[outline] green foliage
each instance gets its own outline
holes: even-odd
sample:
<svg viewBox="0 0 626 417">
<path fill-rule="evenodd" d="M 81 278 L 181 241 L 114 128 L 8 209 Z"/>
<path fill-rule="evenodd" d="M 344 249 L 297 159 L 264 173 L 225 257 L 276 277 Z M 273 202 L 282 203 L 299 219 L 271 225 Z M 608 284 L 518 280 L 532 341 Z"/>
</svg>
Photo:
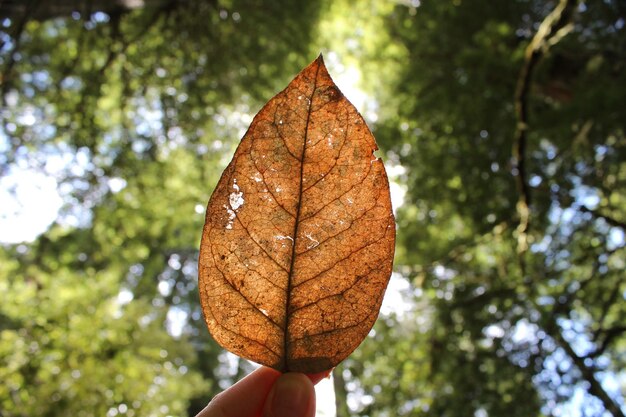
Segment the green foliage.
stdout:
<svg viewBox="0 0 626 417">
<path fill-rule="evenodd" d="M 579 5 L 569 34 L 550 45 L 528 85 L 530 114 L 524 122 L 528 137 L 523 156 L 529 169 L 524 179 L 530 184 L 530 250 L 519 250 L 518 203 L 520 190 L 516 187 L 512 151 L 517 120 L 513 96 L 527 46 L 551 7 L 540 2 L 422 2 L 418 7 L 399 6 L 387 16 L 389 30 L 404 48 L 404 71 L 383 99 L 384 117 L 377 126 L 378 138 L 406 169 L 407 197 L 398 214 L 399 240 L 397 269 L 406 273 L 421 290 L 418 300 L 434 311 L 429 328 L 400 352 L 401 339 L 393 336 L 395 326 L 411 326 L 412 317 L 402 317 L 391 327 L 384 327 L 380 351 L 392 345 L 393 357 L 404 358 L 390 368 L 400 369 L 406 361 L 429 365 L 411 373 L 413 381 L 430 381 L 416 391 L 398 388 L 392 401 L 382 392 L 366 410 L 366 415 L 421 413 L 428 415 L 558 415 L 575 392 L 590 392 L 583 408 L 589 412 L 604 408 L 614 415 L 624 415 L 618 406 L 625 391 L 611 392 L 602 382 L 597 371 L 619 372 L 626 365 L 616 349 L 624 343 L 624 288 L 622 262 L 613 263 L 624 254 L 624 227 L 623 182 L 618 179 L 625 168 L 624 142 L 624 91 L 609 87 L 623 83 L 624 35 L 617 2 Z M 360 378 L 363 392 L 375 392 L 378 378 L 391 382 L 388 371 L 371 363 L 370 353 L 362 359 L 377 371 L 371 378 Z M 357 367 L 356 376 L 365 370 Z M 376 407 L 387 400 L 385 408 Z"/>
<path fill-rule="evenodd" d="M 165 309 L 156 309 L 142 300 L 129 302 L 118 294 L 115 274 L 90 269 L 80 272 L 61 267 L 52 271 L 43 271 L 32 265 L 23 270 L 4 253 L 0 278 L 0 289 L 5 297 L 0 309 L 3 325 L 0 335 L 0 376 L 3 382 L 0 392 L 2 416 L 105 415 L 114 409 L 129 415 L 156 415 L 183 414 L 187 406 L 185 399 L 207 391 L 208 385 L 193 368 L 195 354 L 188 344 L 173 340 L 161 325 Z"/>
</svg>

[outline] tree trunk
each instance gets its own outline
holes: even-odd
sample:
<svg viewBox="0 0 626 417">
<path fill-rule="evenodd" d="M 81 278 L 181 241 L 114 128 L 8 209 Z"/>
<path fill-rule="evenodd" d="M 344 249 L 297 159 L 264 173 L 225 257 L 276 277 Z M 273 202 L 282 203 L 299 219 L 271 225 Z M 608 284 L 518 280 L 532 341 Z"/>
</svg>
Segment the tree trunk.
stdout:
<svg viewBox="0 0 626 417">
<path fill-rule="evenodd" d="M 349 408 L 347 404 L 347 393 L 346 384 L 345 380 L 343 376 L 343 365 L 339 364 L 333 371 L 333 382 L 335 394 L 336 417 L 350 417 L 351 415 Z"/>
</svg>

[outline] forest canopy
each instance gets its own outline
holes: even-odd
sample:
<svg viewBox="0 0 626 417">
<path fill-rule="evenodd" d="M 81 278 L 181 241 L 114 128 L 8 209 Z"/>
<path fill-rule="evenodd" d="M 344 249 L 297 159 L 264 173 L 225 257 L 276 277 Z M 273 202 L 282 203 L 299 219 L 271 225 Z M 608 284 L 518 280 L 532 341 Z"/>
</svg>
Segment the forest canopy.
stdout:
<svg viewBox="0 0 626 417">
<path fill-rule="evenodd" d="M 253 369 L 251 364 L 224 353 L 208 334 L 199 303 L 197 262 L 206 202 L 256 112 L 322 51 L 332 77 L 369 123 L 390 176 L 397 229 L 396 257 L 388 297 L 393 297 L 395 308 L 385 308 L 365 342 L 332 372 L 338 416 L 498 416 L 625 415 L 626 381 L 626 240 L 626 4 L 623 0 L 399 1 L 349 0 L 311 2 L 242 0 L 194 2 L 182 0 L 106 1 L 0 1 L 0 293 L 0 416 L 193 416 L 218 392 Z"/>
</svg>

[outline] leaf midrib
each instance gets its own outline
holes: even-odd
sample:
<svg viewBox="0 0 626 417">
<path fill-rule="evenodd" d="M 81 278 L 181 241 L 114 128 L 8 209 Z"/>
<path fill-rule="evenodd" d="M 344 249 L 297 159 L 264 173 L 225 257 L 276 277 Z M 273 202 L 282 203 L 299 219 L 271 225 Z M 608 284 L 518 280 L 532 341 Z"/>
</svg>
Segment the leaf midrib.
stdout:
<svg viewBox="0 0 626 417">
<path fill-rule="evenodd" d="M 288 372 L 289 344 L 288 330 L 290 321 L 289 307 L 292 288 L 292 280 L 296 254 L 296 246 L 298 239 L 298 233 L 303 191 L 303 179 L 306 150 L 313 99 L 317 86 L 317 80 L 322 63 L 322 56 L 317 57 L 317 66 L 313 83 L 313 88 L 308 102 L 307 117 L 304 130 L 304 140 L 300 162 L 299 188 L 297 202 L 294 225 L 292 250 L 290 264 L 288 272 L 285 305 L 285 313 L 283 343 L 283 359 L 284 363 L 281 367 L 284 372 Z"/>
</svg>

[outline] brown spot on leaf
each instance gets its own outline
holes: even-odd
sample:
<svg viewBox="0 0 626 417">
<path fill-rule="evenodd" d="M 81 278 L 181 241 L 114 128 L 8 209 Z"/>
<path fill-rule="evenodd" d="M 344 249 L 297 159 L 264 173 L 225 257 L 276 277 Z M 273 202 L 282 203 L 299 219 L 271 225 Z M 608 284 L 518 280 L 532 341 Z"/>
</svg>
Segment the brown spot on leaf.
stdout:
<svg viewBox="0 0 626 417">
<path fill-rule="evenodd" d="M 388 182 L 382 162 L 372 156 L 377 147 L 374 138 L 354 106 L 343 96 L 330 77 L 320 56 L 259 111 L 222 176 L 208 204 L 199 258 L 199 287 L 202 306 L 210 332 L 220 345 L 238 355 L 279 370 L 314 373 L 330 369 L 350 354 L 368 334 L 376 319 L 391 272 L 395 238 L 395 225 L 391 207 Z"/>
</svg>

